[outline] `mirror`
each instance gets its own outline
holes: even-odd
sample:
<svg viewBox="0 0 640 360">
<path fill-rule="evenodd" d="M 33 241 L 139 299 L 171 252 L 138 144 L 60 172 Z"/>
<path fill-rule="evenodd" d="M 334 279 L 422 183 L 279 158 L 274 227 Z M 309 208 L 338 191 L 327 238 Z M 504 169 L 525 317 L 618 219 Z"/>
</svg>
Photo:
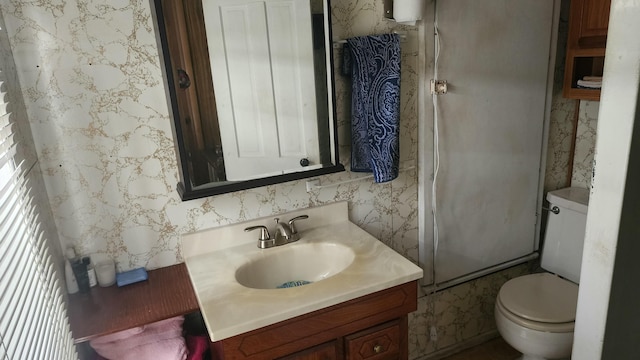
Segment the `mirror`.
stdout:
<svg viewBox="0 0 640 360">
<path fill-rule="evenodd" d="M 181 174 L 178 190 L 182 199 L 186 200 L 343 171 L 338 155 L 329 4 L 327 0 L 154 0 L 167 90 L 172 110 L 174 130 Z"/>
</svg>

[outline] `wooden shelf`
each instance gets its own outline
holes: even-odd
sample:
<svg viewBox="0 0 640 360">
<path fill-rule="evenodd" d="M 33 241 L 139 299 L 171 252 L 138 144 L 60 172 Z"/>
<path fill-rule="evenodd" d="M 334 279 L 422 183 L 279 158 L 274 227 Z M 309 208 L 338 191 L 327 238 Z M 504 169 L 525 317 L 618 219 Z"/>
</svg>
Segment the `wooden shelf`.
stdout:
<svg viewBox="0 0 640 360">
<path fill-rule="evenodd" d="M 600 101 L 600 89 L 586 89 L 577 87 L 577 81 L 586 76 L 602 76 L 603 72 L 605 51 L 609 17 L 610 0 L 572 0 L 569 21 L 569 29 L 563 89 L 563 96 L 568 98 Z"/>
<path fill-rule="evenodd" d="M 567 55 L 566 72 L 563 87 L 563 96 L 568 98 L 599 101 L 600 97 L 600 89 L 590 89 L 578 88 L 576 82 L 586 76 L 602 76 L 603 73 L 605 48 L 597 48 L 595 49 L 572 49 L 568 50 Z"/>
<path fill-rule="evenodd" d="M 184 263 L 149 271 L 149 280 L 121 287 L 114 286 L 103 288 L 98 286 L 91 288 L 90 292 L 69 295 L 68 308 L 68 315 L 74 339 L 77 344 L 97 337 L 132 328 L 177 316 L 191 313 L 199 310 L 199 306 Z"/>
</svg>

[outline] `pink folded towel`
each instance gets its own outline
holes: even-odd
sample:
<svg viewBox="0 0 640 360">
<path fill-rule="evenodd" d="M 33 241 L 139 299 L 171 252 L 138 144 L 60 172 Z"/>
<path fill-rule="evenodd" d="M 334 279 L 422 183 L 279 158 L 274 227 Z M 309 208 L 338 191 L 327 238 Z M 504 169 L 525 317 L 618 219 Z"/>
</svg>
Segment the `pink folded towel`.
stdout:
<svg viewBox="0 0 640 360">
<path fill-rule="evenodd" d="M 181 316 L 139 327 L 100 337 L 91 341 L 90 344 L 95 351 L 101 356 L 107 359 L 114 360 L 186 360 L 188 351 L 182 333 L 182 325 L 185 319 Z"/>
<path fill-rule="evenodd" d="M 186 335 L 186 342 L 189 352 L 187 360 L 202 360 L 205 354 L 209 347 L 209 341 L 208 337 L 204 336 L 198 336 Z"/>
</svg>

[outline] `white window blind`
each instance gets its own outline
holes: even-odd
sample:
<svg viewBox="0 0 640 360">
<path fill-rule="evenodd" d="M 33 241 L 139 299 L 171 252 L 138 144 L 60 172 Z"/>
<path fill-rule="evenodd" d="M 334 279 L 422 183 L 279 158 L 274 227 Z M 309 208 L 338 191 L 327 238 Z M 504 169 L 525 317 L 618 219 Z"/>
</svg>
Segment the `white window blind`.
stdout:
<svg viewBox="0 0 640 360">
<path fill-rule="evenodd" d="M 17 159 L 18 137 L 14 133 L 17 128 L 12 115 L 7 112 L 7 88 L 13 84 L 6 84 L 5 64 L 0 64 L 0 260 L 0 360 L 31 360 L 50 359 L 55 360 L 78 359 L 68 323 L 63 292 L 56 273 L 56 269 L 49 251 L 45 235 L 41 229 L 32 194 L 32 188 L 28 179 L 33 164 L 28 164 Z"/>
</svg>

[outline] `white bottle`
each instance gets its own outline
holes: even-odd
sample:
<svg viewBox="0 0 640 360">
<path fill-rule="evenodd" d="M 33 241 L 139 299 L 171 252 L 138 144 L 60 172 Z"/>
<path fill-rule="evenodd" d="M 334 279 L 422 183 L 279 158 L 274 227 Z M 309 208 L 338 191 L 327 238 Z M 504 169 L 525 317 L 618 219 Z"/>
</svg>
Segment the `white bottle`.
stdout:
<svg viewBox="0 0 640 360">
<path fill-rule="evenodd" d="M 65 262 L 65 279 L 67 287 L 68 294 L 74 294 L 78 292 L 79 288 L 74 274 L 71 266 L 70 261 L 75 258 L 75 252 L 73 248 L 66 248 L 66 256 L 67 260 Z"/>
</svg>

